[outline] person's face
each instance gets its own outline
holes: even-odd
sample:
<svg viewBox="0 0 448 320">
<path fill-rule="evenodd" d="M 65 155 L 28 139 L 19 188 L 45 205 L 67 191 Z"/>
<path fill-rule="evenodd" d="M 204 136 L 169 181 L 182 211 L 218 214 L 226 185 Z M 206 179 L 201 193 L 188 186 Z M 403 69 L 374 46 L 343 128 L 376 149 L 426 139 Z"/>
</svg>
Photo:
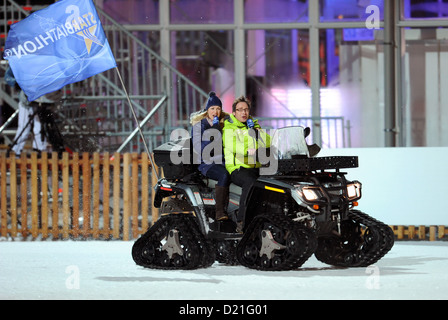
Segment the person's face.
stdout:
<svg viewBox="0 0 448 320">
<path fill-rule="evenodd" d="M 244 123 L 245 122 L 249 119 L 250 111 L 249 106 L 244 102 L 240 102 L 236 105 L 235 109 L 235 113 L 234 111 L 233 114 L 237 120 Z"/>
<path fill-rule="evenodd" d="M 213 120 L 215 116 L 220 117 L 222 109 L 218 106 L 211 106 L 207 111 L 207 115 L 209 119 Z"/>
</svg>

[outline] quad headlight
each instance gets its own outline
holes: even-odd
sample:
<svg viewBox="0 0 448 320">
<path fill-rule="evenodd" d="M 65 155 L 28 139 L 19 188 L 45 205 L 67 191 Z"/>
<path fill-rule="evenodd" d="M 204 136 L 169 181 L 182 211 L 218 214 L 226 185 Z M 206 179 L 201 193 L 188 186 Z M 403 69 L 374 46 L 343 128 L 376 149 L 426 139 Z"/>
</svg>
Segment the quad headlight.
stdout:
<svg viewBox="0 0 448 320">
<path fill-rule="evenodd" d="M 321 200 L 325 200 L 326 197 L 320 187 L 314 186 L 309 186 L 295 185 L 297 193 L 304 201 L 311 202 L 315 202 Z M 361 194 L 362 184 L 358 181 L 354 181 L 347 184 L 346 189 L 347 193 L 347 197 L 349 201 L 355 201 L 361 198 Z M 336 194 L 334 193 L 338 191 L 329 191 L 329 195 Z M 342 193 L 342 189 L 339 194 L 342 196 L 343 192 Z"/>
<path fill-rule="evenodd" d="M 347 185 L 347 195 L 349 200 L 352 201 L 356 200 L 360 198 L 361 198 L 361 190 L 362 186 L 360 182 L 356 181 L 353 182 Z"/>
<path fill-rule="evenodd" d="M 297 190 L 296 188 L 298 194 L 306 201 L 311 202 L 319 200 L 322 198 L 322 193 L 319 188 L 314 187 L 302 186 L 296 185 Z"/>
<path fill-rule="evenodd" d="M 320 197 L 318 190 L 319 189 L 305 187 L 302 189 L 302 193 L 306 201 L 315 201 L 319 199 Z"/>
</svg>

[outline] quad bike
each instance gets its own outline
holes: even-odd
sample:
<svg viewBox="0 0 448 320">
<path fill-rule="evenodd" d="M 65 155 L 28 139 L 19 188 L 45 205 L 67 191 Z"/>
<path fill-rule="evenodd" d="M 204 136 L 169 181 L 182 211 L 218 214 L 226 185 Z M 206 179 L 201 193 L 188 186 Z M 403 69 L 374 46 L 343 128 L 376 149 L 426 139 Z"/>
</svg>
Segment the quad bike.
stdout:
<svg viewBox="0 0 448 320">
<path fill-rule="evenodd" d="M 232 265 L 237 264 L 260 270 L 289 270 L 299 268 L 313 253 L 319 261 L 330 265 L 344 267 L 365 267 L 381 259 L 393 246 L 394 236 L 390 227 L 360 211 L 354 209 L 361 196 L 361 182 L 348 180 L 340 169 L 358 167 L 358 158 L 349 156 L 339 157 L 314 157 L 321 150 L 317 145 L 308 146 L 305 139 L 309 132 L 309 128 L 287 127 L 275 131 L 271 144 L 271 164 L 275 163 L 274 168 L 264 165 L 260 170 L 260 175 L 248 194 L 244 232 L 238 232 L 232 227 L 239 207 L 241 188 L 231 184 L 227 213 L 232 219 L 226 222 L 215 221 L 214 181 L 202 176 L 195 165 L 188 161 L 192 155 L 191 138 L 166 143 L 154 150 L 154 161 L 164 170 L 164 178 L 160 179 L 155 187 L 154 207 L 160 208 L 160 218 L 133 244 L 132 257 L 138 265 L 150 268 L 171 269 L 192 269 L 209 267 L 216 261 Z M 180 163 L 172 160 L 177 157 L 187 160 Z"/>
</svg>

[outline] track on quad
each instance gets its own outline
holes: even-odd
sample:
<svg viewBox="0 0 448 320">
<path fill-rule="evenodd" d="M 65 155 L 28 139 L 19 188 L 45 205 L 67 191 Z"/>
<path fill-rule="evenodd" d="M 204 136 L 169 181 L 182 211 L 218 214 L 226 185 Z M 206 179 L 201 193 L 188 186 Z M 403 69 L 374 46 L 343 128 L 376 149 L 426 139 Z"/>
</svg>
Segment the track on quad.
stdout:
<svg viewBox="0 0 448 320">
<path fill-rule="evenodd" d="M 249 268 L 275 271 L 296 269 L 302 265 L 314 252 L 317 246 L 317 239 L 314 230 L 307 228 L 301 224 L 296 223 L 285 216 L 264 214 L 255 217 L 247 229 L 237 248 L 236 253 L 238 261 L 243 265 Z"/>
<path fill-rule="evenodd" d="M 393 247 L 394 241 L 394 234 L 392 229 L 387 225 L 377 220 L 358 210 L 351 210 L 348 214 L 348 219 L 341 222 L 341 235 L 335 233 L 319 237 L 318 242 L 318 246 L 315 255 L 318 260 L 327 264 L 342 267 L 366 267 L 373 264 L 379 260 Z"/>
<path fill-rule="evenodd" d="M 191 215 L 177 214 L 172 215 L 162 216 L 153 226 L 134 243 L 132 250 L 132 256 L 135 262 L 139 265 L 150 268 L 165 269 L 190 269 L 205 268 L 211 266 L 215 261 L 215 252 L 211 242 L 206 240 L 204 236 L 201 232 L 195 218 Z"/>
<path fill-rule="evenodd" d="M 351 210 L 348 215 L 348 219 L 341 222 L 341 235 L 336 232 L 317 236 L 315 231 L 282 215 L 274 214 L 265 214 L 254 217 L 240 241 L 217 239 L 207 239 L 201 232 L 195 217 L 184 214 L 175 214 L 163 216 L 144 234 L 134 244 L 132 250 L 132 257 L 138 265 L 149 268 L 166 269 L 189 269 L 206 268 L 212 265 L 216 260 L 228 264 L 239 264 L 252 269 L 271 271 L 291 270 L 296 269 L 305 263 L 313 253 L 320 262 L 331 265 L 343 267 L 365 267 L 378 261 L 392 248 L 394 241 L 393 231 L 390 227 L 357 210 Z"/>
</svg>

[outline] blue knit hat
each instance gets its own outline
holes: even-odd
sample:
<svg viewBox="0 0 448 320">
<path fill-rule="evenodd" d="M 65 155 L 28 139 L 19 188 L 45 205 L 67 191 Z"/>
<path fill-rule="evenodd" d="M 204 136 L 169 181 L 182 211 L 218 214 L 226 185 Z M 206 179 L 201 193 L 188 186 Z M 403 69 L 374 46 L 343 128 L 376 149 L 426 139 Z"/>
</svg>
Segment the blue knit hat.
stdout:
<svg viewBox="0 0 448 320">
<path fill-rule="evenodd" d="M 217 97 L 215 91 L 214 93 L 213 91 L 209 93 L 209 98 L 207 102 L 205 110 L 207 110 L 212 106 L 218 106 L 222 108 L 222 104 L 221 100 Z"/>
</svg>

